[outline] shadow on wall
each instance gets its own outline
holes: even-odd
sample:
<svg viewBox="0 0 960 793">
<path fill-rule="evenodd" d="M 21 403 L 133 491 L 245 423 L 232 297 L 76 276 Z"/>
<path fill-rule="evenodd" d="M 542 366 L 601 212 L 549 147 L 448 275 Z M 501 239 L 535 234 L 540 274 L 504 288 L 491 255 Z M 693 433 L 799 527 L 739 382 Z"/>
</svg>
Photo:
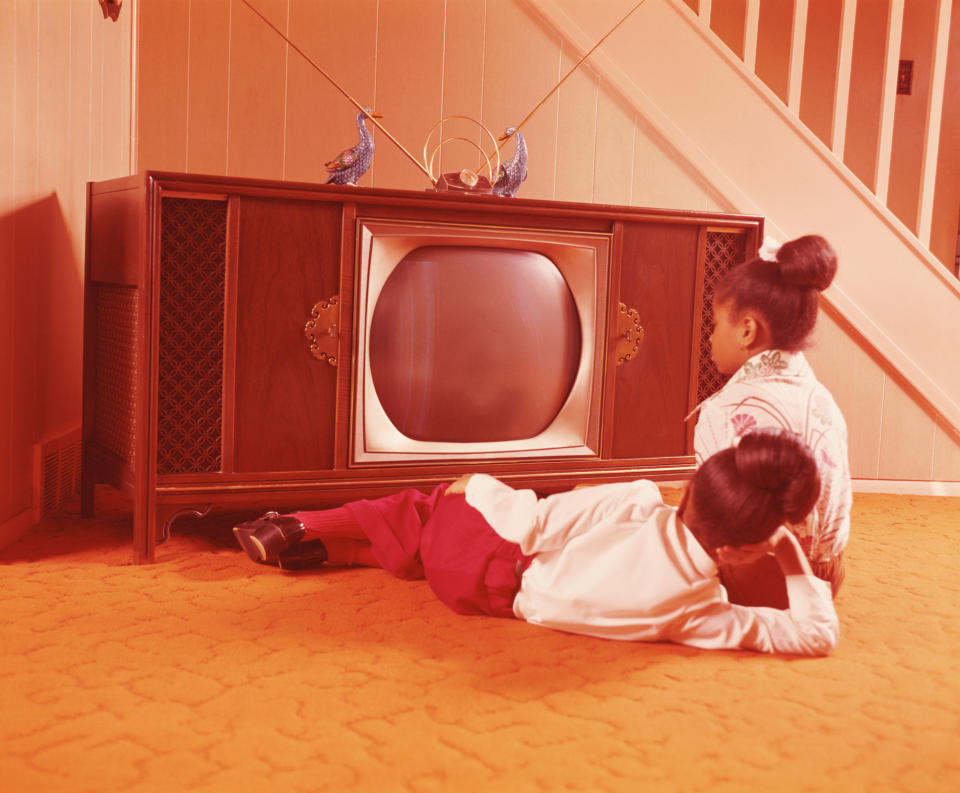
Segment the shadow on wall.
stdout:
<svg viewBox="0 0 960 793">
<path fill-rule="evenodd" d="M 35 442 L 79 423 L 81 408 L 82 323 L 82 263 L 76 259 L 74 246 L 57 194 L 54 194 L 0 215 L 0 257 L 3 261 L 0 294 L 0 472 L 0 525 L 32 506 L 32 447 Z"/>
</svg>

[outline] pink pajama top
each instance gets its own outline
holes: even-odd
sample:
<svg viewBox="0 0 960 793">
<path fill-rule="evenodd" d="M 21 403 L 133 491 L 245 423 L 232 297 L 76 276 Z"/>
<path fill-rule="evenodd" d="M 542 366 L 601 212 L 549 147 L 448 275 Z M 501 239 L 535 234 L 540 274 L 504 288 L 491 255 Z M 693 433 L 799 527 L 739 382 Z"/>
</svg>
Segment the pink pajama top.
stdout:
<svg viewBox="0 0 960 793">
<path fill-rule="evenodd" d="M 740 606 L 729 603 L 713 560 L 679 519 L 675 508 L 663 504 L 657 485 L 645 480 L 583 488 L 539 499 L 532 490 L 516 490 L 488 475 L 473 475 L 466 488 L 466 500 L 502 538 L 517 544 L 525 554 L 534 556 L 522 576 L 513 611 L 521 619 L 555 629 L 611 639 L 650 641 L 671 641 L 707 649 L 735 648 L 806 655 L 826 655 L 837 645 L 839 627 L 828 584 L 810 575 L 787 576 L 789 610 Z"/>
<path fill-rule="evenodd" d="M 852 491 L 849 470 L 846 423 L 830 392 L 818 381 L 803 354 L 769 350 L 752 357 L 734 374 L 724 387 L 701 404 L 694 437 L 694 448 L 698 464 L 720 451 L 733 445 L 739 436 L 757 427 L 773 427 L 787 429 L 799 435 L 814 453 L 822 483 L 821 494 L 813 511 L 804 524 L 790 526 L 811 562 L 827 563 L 843 551 L 849 538 Z"/>
</svg>

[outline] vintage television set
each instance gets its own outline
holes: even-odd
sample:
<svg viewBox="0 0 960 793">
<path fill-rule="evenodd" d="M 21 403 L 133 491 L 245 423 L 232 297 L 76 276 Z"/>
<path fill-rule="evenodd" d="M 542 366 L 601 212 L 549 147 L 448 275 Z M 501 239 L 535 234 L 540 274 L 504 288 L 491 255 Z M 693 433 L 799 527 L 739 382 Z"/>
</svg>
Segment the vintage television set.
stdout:
<svg viewBox="0 0 960 793">
<path fill-rule="evenodd" d="M 761 217 L 425 192 L 395 191 L 165 173 L 146 174 L 89 185 L 84 334 L 83 505 L 91 513 L 96 483 L 118 486 L 134 499 L 134 558 L 149 561 L 175 521 L 216 511 L 321 507 L 411 486 L 427 488 L 471 470 L 487 471 L 519 486 L 550 492 L 577 484 L 635 478 L 678 479 L 693 472 L 692 429 L 684 417 L 722 382 L 709 359 L 710 297 L 713 286 L 729 267 L 755 253 L 763 232 Z"/>
</svg>

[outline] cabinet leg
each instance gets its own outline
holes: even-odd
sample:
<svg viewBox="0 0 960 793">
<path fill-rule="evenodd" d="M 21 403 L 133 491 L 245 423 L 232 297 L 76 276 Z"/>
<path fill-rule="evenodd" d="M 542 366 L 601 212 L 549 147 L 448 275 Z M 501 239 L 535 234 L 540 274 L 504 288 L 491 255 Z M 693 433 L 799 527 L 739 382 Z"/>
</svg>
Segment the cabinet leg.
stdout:
<svg viewBox="0 0 960 793">
<path fill-rule="evenodd" d="M 155 501 L 142 493 L 134 495 L 133 516 L 133 552 L 135 564 L 145 564 L 154 562 L 154 555 L 157 519 Z"/>
<path fill-rule="evenodd" d="M 160 544 L 169 539 L 173 522 L 179 518 L 186 515 L 190 515 L 198 519 L 202 518 L 209 514 L 212 508 L 212 503 L 208 503 L 199 509 L 188 507 L 175 510 L 172 508 L 158 509 L 157 524 L 160 528 L 160 532 L 157 536 L 156 543 Z"/>
</svg>

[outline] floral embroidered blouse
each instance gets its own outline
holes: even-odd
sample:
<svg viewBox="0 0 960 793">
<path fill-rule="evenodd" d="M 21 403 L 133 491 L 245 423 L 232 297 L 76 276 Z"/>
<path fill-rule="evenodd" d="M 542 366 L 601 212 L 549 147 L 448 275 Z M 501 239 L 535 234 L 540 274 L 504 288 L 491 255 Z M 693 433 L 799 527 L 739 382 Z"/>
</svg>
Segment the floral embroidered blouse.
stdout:
<svg viewBox="0 0 960 793">
<path fill-rule="evenodd" d="M 844 549 L 849 538 L 852 495 L 849 468 L 846 423 L 831 394 L 817 379 L 802 353 L 768 350 L 749 358 L 722 389 L 701 404 L 694 436 L 694 447 L 698 465 L 715 453 L 732 445 L 739 436 L 757 427 L 779 427 L 798 433 L 814 453 L 822 482 L 821 496 L 810 517 L 802 524 L 791 527 L 811 562 L 828 562 Z"/>
</svg>

